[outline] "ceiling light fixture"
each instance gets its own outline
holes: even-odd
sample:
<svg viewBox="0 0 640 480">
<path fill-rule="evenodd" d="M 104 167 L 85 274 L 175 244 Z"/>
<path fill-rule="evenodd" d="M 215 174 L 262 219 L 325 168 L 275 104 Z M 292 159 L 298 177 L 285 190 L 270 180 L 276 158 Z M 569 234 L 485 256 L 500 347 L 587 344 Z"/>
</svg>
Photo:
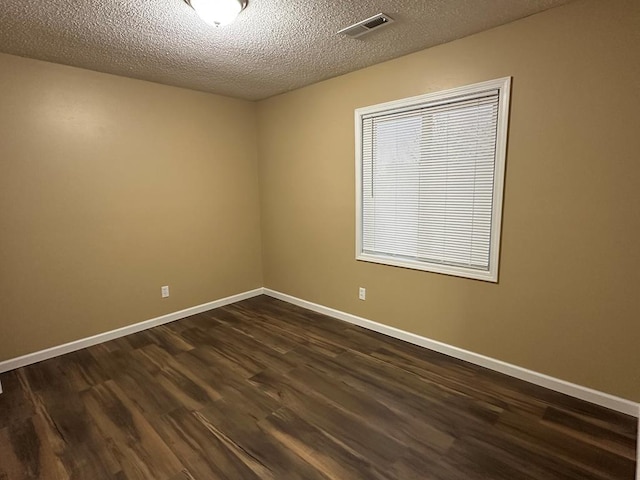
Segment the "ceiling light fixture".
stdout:
<svg viewBox="0 0 640 480">
<path fill-rule="evenodd" d="M 227 25 L 233 22 L 237 16 L 247 5 L 247 0 L 185 0 L 196 12 L 201 19 L 210 25 L 217 26 Z"/>
</svg>

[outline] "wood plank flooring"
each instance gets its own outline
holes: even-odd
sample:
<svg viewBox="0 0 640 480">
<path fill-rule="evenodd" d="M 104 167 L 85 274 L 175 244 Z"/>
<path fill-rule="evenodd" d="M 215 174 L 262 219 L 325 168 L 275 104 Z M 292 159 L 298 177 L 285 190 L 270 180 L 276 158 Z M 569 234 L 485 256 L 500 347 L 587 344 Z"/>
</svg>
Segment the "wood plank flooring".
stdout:
<svg viewBox="0 0 640 480">
<path fill-rule="evenodd" d="M 376 479 L 466 480 L 509 479 L 633 480 L 635 475 L 636 419 L 505 376 L 266 297 L 261 296 L 0 375 L 5 392 L 0 397 L 0 480 L 45 479 L 117 480 L 136 479 L 169 480 L 256 479 Z"/>
</svg>

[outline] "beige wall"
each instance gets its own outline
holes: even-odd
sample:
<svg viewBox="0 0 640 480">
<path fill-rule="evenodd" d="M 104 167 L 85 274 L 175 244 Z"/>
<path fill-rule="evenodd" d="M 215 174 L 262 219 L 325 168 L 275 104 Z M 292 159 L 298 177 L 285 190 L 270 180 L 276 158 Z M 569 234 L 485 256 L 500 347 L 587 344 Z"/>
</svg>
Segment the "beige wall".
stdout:
<svg viewBox="0 0 640 480">
<path fill-rule="evenodd" d="M 640 401 L 640 92 L 640 3 L 635 0 L 580 1 L 480 34 L 369 68 L 259 103 L 259 144 L 265 285 L 273 289 L 632 400 Z M 355 261 L 353 110 L 358 107 L 504 76 L 513 76 L 513 87 L 503 223 L 500 281 L 494 284 Z M 356 299 L 359 285 L 367 288 L 367 302 Z"/>
<path fill-rule="evenodd" d="M 242 101 L 0 54 L 0 361 L 262 286 L 258 197 L 255 104 Z M 160 297 L 160 285 L 170 285 L 171 295 L 167 300 Z"/>
</svg>

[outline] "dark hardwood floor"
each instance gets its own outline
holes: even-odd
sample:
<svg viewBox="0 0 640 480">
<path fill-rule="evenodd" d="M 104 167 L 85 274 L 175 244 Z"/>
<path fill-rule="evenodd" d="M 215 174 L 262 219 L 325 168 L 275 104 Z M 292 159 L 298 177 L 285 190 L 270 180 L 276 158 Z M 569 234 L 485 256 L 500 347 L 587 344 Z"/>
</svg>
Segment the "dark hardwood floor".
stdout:
<svg viewBox="0 0 640 480">
<path fill-rule="evenodd" d="M 455 480 L 519 479 L 634 480 L 637 419 L 593 405 L 263 296 L 205 313 L 0 375 L 5 392 L 0 397 L 0 479 L 116 479 L 190 480 L 231 479 L 412 479 Z"/>
</svg>

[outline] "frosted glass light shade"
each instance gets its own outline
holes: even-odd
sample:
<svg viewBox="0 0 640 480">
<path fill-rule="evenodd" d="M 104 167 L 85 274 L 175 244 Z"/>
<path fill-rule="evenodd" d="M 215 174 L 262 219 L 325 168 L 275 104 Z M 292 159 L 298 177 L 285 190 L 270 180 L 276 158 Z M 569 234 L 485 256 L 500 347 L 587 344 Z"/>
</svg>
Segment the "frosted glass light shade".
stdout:
<svg viewBox="0 0 640 480">
<path fill-rule="evenodd" d="M 246 1 L 240 0 L 189 0 L 190 4 L 203 21 L 211 25 L 218 26 L 229 24 L 234 21 L 237 16 L 243 9 L 246 5 Z"/>
</svg>

